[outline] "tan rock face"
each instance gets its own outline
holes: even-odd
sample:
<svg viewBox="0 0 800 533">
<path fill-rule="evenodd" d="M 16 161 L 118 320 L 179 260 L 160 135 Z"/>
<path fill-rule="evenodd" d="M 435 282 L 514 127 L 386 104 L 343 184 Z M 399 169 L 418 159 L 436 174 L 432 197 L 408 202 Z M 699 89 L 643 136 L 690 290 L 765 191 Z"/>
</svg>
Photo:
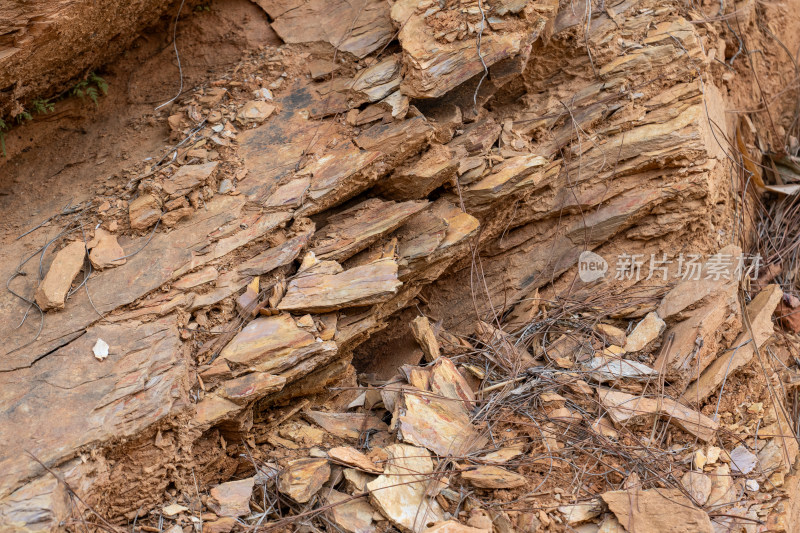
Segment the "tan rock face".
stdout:
<svg viewBox="0 0 800 533">
<path fill-rule="evenodd" d="M 626 352 L 636 352 L 642 350 L 659 336 L 666 326 L 665 322 L 654 312 L 647 314 L 643 320 L 639 322 L 627 338 L 624 348 Z"/>
<path fill-rule="evenodd" d="M 213 488 L 210 492 L 209 506 L 218 516 L 236 517 L 248 515 L 250 511 L 249 503 L 253 490 L 255 478 L 252 477 L 241 480 L 224 483 Z"/>
<path fill-rule="evenodd" d="M 708 514 L 694 506 L 690 499 L 679 489 L 655 489 L 631 492 L 625 491 L 618 491 L 603 493 L 602 498 L 622 525 L 628 531 L 636 530 L 669 533 L 713 533 L 713 529 Z M 636 505 L 631 505 L 632 501 L 636 501 Z"/>
<path fill-rule="evenodd" d="M 344 0 L 313 0 L 299 4 L 274 0 L 257 0 L 257 4 L 263 8 L 274 21 L 272 26 L 276 33 L 287 43 L 326 42 L 340 50 L 362 57 L 386 44 L 392 38 L 393 30 L 387 6 L 378 0 L 369 0 L 365 3 L 356 5 Z"/>
<path fill-rule="evenodd" d="M 304 503 L 309 501 L 313 495 L 317 493 L 325 482 L 329 479 L 331 471 L 327 459 L 318 459 L 310 458 L 290 461 L 279 480 L 279 490 L 299 503 Z"/>
<path fill-rule="evenodd" d="M 365 497 L 353 500 L 350 495 L 332 489 L 325 491 L 324 496 L 327 504 L 332 505 L 329 514 L 332 520 L 341 528 L 351 533 L 367 533 L 374 531 L 373 518 L 375 511 Z"/>
<path fill-rule="evenodd" d="M 280 391 L 287 381 L 285 377 L 272 375 L 264 372 L 255 372 L 224 382 L 221 387 L 220 394 L 224 397 L 236 403 L 242 404 L 253 398 L 260 398 L 270 393 Z"/>
<path fill-rule="evenodd" d="M 46 275 L 36 290 L 35 299 L 38 306 L 43 310 L 64 308 L 66 298 L 72 283 L 82 268 L 86 252 L 84 243 L 76 241 L 67 245 L 56 254 Z"/>
<path fill-rule="evenodd" d="M 482 466 L 462 473 L 461 478 L 476 487 L 487 489 L 510 489 L 520 487 L 527 483 L 526 477 L 497 466 Z"/>
<path fill-rule="evenodd" d="M 383 201 L 377 198 L 373 198 L 335 215 L 328 219 L 328 223 L 317 232 L 313 241 L 311 250 L 319 260 L 342 261 L 371 245 L 382 236 L 396 229 L 414 214 L 426 207 L 427 202 L 412 201 L 399 203 Z"/>
<path fill-rule="evenodd" d="M 686 431 L 707 442 L 714 438 L 719 424 L 710 418 L 669 398 L 661 398 L 643 397 L 608 389 L 600 389 L 598 394 L 603 405 L 608 411 L 614 421 L 618 423 L 636 423 L 658 414 L 666 416 L 670 422 L 676 424 Z"/>
<path fill-rule="evenodd" d="M 373 263 L 353 268 L 338 274 L 317 274 L 299 275 L 289 283 L 286 294 L 277 309 L 295 312 L 327 312 L 349 307 L 375 304 L 390 298 L 402 284 L 397 278 L 397 263 L 392 259 L 383 259 Z"/>
<path fill-rule="evenodd" d="M 94 268 L 101 270 L 108 267 L 125 264 L 126 259 L 122 257 L 126 254 L 118 242 L 116 236 L 107 232 L 101 228 L 97 228 L 93 240 L 86 244 L 89 251 L 89 258 Z"/>
<path fill-rule="evenodd" d="M 433 482 L 429 479 L 433 469 L 433 462 L 427 450 L 403 444 L 393 444 L 385 448 L 388 458 L 383 475 L 366 485 L 370 495 L 370 500 L 376 508 L 397 527 L 406 532 L 420 533 L 424 531 L 428 523 L 443 521 L 443 512 L 436 500 L 426 495 L 427 487 Z"/>
<path fill-rule="evenodd" d="M 142 230 L 147 228 L 158 221 L 161 216 L 161 207 L 157 198 L 151 194 L 143 194 L 129 203 L 129 216 L 131 228 L 135 230 Z"/>
</svg>

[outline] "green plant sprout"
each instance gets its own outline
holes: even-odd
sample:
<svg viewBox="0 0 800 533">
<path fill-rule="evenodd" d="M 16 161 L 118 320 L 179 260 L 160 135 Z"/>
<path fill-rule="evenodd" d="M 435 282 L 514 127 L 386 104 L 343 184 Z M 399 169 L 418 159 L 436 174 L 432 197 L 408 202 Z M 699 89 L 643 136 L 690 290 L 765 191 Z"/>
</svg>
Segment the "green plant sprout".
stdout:
<svg viewBox="0 0 800 533">
<path fill-rule="evenodd" d="M 101 94 L 106 95 L 108 91 L 108 84 L 104 79 L 93 72 L 91 72 L 86 79 L 79 82 L 70 90 L 70 94 L 77 96 L 82 99 L 89 97 L 97 108 L 98 105 L 98 98 Z"/>
</svg>

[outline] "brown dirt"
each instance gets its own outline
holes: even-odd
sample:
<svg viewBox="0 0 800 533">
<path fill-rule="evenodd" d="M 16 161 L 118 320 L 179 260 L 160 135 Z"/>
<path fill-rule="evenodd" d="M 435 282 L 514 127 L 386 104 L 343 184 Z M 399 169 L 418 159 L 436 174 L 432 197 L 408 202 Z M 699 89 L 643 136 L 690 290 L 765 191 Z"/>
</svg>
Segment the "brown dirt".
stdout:
<svg viewBox="0 0 800 533">
<path fill-rule="evenodd" d="M 24 232 L 58 212 L 68 203 L 74 205 L 97 198 L 100 202 L 110 188 L 130 178 L 122 172 L 137 163 L 144 163 L 158 154 L 169 141 L 169 130 L 164 119 L 169 113 L 169 106 L 157 112 L 154 108 L 175 96 L 180 86 L 177 64 L 172 44 L 172 17 L 163 17 L 157 25 L 141 33 L 123 55 L 96 71 L 109 83 L 108 96 L 100 97 L 96 108 L 90 101 L 72 97 L 56 103 L 55 111 L 13 128 L 5 137 L 7 157 L 0 158 L 0 209 L 5 215 L 0 222 L 0 242 L 7 244 Z M 184 92 L 215 79 L 238 62 L 245 53 L 279 42 L 262 10 L 247 0 L 217 0 L 207 5 L 211 11 L 195 10 L 186 6 L 176 29 L 184 80 Z"/>
</svg>

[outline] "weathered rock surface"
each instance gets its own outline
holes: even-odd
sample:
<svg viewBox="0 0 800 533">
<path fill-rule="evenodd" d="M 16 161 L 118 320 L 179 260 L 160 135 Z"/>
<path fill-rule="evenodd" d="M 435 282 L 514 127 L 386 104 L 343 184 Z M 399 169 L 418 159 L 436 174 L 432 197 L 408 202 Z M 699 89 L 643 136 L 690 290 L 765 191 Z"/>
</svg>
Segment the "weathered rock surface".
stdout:
<svg viewBox="0 0 800 533">
<path fill-rule="evenodd" d="M 433 470 L 433 462 L 427 450 L 404 444 L 393 444 L 385 448 L 388 458 L 383 474 L 367 484 L 371 502 L 394 525 L 403 531 L 417 533 L 424 531 L 428 523 L 443 521 L 443 511 L 436 500 L 427 495 L 427 487 L 434 482 L 429 478 Z"/>
<path fill-rule="evenodd" d="M 720 355 L 705 369 L 697 380 L 688 386 L 682 397 L 685 402 L 698 402 L 705 399 L 721 386 L 728 375 L 744 365 L 752 359 L 756 352 L 770 337 L 773 333 L 772 315 L 782 296 L 782 291 L 778 285 L 770 285 L 756 296 L 747 306 L 746 312 L 747 316 L 746 330 L 739 335 L 728 350 Z"/>
<path fill-rule="evenodd" d="M 247 478 L 241 480 L 224 483 L 211 489 L 210 493 L 211 499 L 208 504 L 216 514 L 220 516 L 232 517 L 247 516 L 250 512 L 249 502 L 252 495 L 254 484 L 254 478 Z"/>
<path fill-rule="evenodd" d="M 607 409 L 613 420 L 619 423 L 636 423 L 642 420 L 647 420 L 657 414 L 665 416 L 672 423 L 676 424 L 686 431 L 707 442 L 713 439 L 719 426 L 718 422 L 669 398 L 658 398 L 637 396 L 614 390 L 606 389 L 597 391 L 602 404 Z"/>
<path fill-rule="evenodd" d="M 609 507 L 624 528 L 628 531 L 638 528 L 644 531 L 657 531 L 673 533 L 712 533 L 714 529 L 707 513 L 694 506 L 689 498 L 679 489 L 653 489 L 647 490 L 617 491 L 604 493 L 601 498 Z"/>
<path fill-rule="evenodd" d="M 280 490 L 299 503 L 303 503 L 307 502 L 319 491 L 330 476 L 331 470 L 327 460 L 325 459 L 299 459 L 290 461 L 284 473 L 280 475 L 279 486 Z"/>
<path fill-rule="evenodd" d="M 483 466 L 461 473 L 461 479 L 478 488 L 491 489 L 511 489 L 523 486 L 528 482 L 524 476 L 497 466 Z"/>
<path fill-rule="evenodd" d="M 36 303 L 42 310 L 55 309 L 63 309 L 67 295 L 75 278 L 82 269 L 86 255 L 86 245 L 82 242 L 77 241 L 69 244 L 57 252 L 51 263 L 46 275 L 37 288 L 35 295 Z"/>
<path fill-rule="evenodd" d="M 285 295 L 278 306 L 280 310 L 299 312 L 329 312 L 344 308 L 371 305 L 388 300 L 402 284 L 397 278 L 397 264 L 393 259 L 387 258 L 362 266 L 358 266 L 343 272 L 334 274 L 305 274 L 301 273 L 290 282 Z"/>
</svg>

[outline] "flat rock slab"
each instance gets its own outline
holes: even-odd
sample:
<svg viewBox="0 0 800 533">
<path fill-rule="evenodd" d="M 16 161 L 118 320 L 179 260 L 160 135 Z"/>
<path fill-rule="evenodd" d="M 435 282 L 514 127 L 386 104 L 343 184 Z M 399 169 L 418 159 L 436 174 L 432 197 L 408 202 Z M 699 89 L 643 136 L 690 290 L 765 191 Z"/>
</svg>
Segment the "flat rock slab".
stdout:
<svg viewBox="0 0 800 533">
<path fill-rule="evenodd" d="M 252 495 L 255 478 L 251 477 L 245 479 L 223 483 L 211 489 L 210 494 L 211 498 L 207 501 L 209 506 L 218 516 L 237 517 L 248 515 L 250 512 L 249 502 Z"/>
<path fill-rule="evenodd" d="M 333 435 L 342 438 L 358 439 L 362 432 L 373 430 L 382 431 L 388 431 L 388 426 L 381 419 L 373 415 L 361 413 L 332 413 L 316 411 L 307 411 L 306 416 L 315 423 Z"/>
<path fill-rule="evenodd" d="M 521 487 L 527 483 L 527 479 L 523 476 L 500 467 L 494 466 L 483 466 L 461 473 L 461 479 L 478 488 L 489 489 L 509 489 Z"/>
<path fill-rule="evenodd" d="M 366 498 L 354 499 L 349 495 L 332 489 L 324 491 L 324 496 L 327 504 L 332 506 L 329 512 L 331 519 L 341 528 L 350 533 L 369 533 L 376 530 L 373 525 L 373 517 L 376 511 L 369 503 Z"/>
<path fill-rule="evenodd" d="M 390 299 L 402 284 L 397 278 L 398 265 L 393 259 L 389 258 L 364 265 L 355 267 L 337 274 L 305 274 L 301 273 L 290 282 L 284 297 L 278 306 L 280 310 L 296 312 L 328 312 L 350 307 L 371 305 Z"/>
<path fill-rule="evenodd" d="M 413 201 L 397 203 L 384 201 L 377 198 L 373 198 L 330 217 L 327 224 L 315 234 L 311 250 L 319 260 L 329 260 L 342 261 L 367 248 L 381 237 L 399 227 L 411 216 L 424 208 L 429 203 L 425 201 Z"/>
<path fill-rule="evenodd" d="M 441 521 L 445 518 L 443 511 L 436 500 L 426 495 L 428 486 L 437 481 L 430 479 L 433 472 L 433 463 L 430 453 L 425 449 L 403 444 L 393 444 L 384 449 L 388 456 L 383 475 L 368 483 L 367 488 L 370 494 L 370 500 L 380 512 L 402 531 L 417 533 L 424 531 L 428 523 Z"/>
<path fill-rule="evenodd" d="M 602 494 L 602 498 L 609 507 L 626 531 L 656 532 L 663 533 L 710 533 L 714 531 L 708 514 L 696 507 L 681 489 L 653 489 L 644 491 L 615 491 Z"/>
<path fill-rule="evenodd" d="M 642 350 L 657 338 L 658 338 L 666 326 L 665 322 L 654 312 L 650 312 L 641 320 L 627 337 L 624 349 L 627 352 L 636 352 Z"/>
<path fill-rule="evenodd" d="M 426 448 L 441 456 L 454 455 L 460 456 L 480 448 L 487 441 L 472 424 L 463 401 L 444 398 L 439 398 L 434 394 L 408 387 L 403 390 L 402 403 L 398 410 L 399 417 L 397 422 L 402 441 Z"/>
<path fill-rule="evenodd" d="M 394 32 L 389 14 L 389 6 L 378 0 L 366 0 L 366 2 L 357 2 L 350 0 L 298 0 L 294 1 L 276 0 L 257 0 L 256 3 L 266 11 L 273 20 L 271 26 L 286 43 L 326 42 L 340 50 L 351 53 L 359 57 L 364 57 L 390 41 Z"/>
<path fill-rule="evenodd" d="M 285 470 L 280 476 L 278 485 L 280 491 L 300 503 L 308 502 L 313 495 L 317 493 L 330 476 L 331 471 L 329 463 L 326 459 L 307 458 L 290 461 Z"/>
<path fill-rule="evenodd" d="M 263 216 L 256 223 L 244 230 L 239 230 L 239 224 L 235 222 L 235 229 L 228 225 L 239 218 L 245 199 L 240 197 L 216 196 L 207 205 L 207 209 L 198 210 L 187 223 L 166 234 L 157 232 L 150 240 L 145 236 L 123 243 L 126 248 L 141 251 L 128 259 L 125 265 L 103 271 L 92 277 L 87 284 L 91 302 L 85 290 L 77 291 L 68 302 L 68 312 L 47 314 L 40 337 L 33 341 L 40 323 L 29 320 L 23 328 L 15 329 L 27 306 L 7 292 L 0 294 L 0 307 L 7 311 L 5 320 L 0 320 L 0 338 L 7 339 L 0 348 L 0 372 L 27 366 L 43 355 L 63 345 L 80 335 L 86 327 L 99 319 L 98 313 L 108 313 L 116 308 L 130 303 L 167 282 L 204 265 L 265 234 L 290 218 L 288 214 L 274 213 Z M 228 236 L 211 236 L 220 228 L 230 228 Z M 12 287 L 19 289 L 15 283 Z"/>
<path fill-rule="evenodd" d="M 69 244 L 57 252 L 45 276 L 36 291 L 35 298 L 37 304 L 43 310 L 64 308 L 66 298 L 72 283 L 82 268 L 86 254 L 86 248 L 83 242 L 77 241 Z"/>
<path fill-rule="evenodd" d="M 703 414 L 666 397 L 655 398 L 638 396 L 611 389 L 598 390 L 598 394 L 603 405 L 608 411 L 614 421 L 621 424 L 630 423 L 637 423 L 650 418 L 658 414 L 663 416 L 686 431 L 707 442 L 714 438 L 719 427 L 718 423 Z"/>
<path fill-rule="evenodd" d="M 0 498 L 17 489 L 23 480 L 44 473 L 43 469 L 22 451 L 27 450 L 47 465 L 56 465 L 75 454 L 75 450 L 88 445 L 98 445 L 136 435 L 146 428 L 187 405 L 187 370 L 180 349 L 180 342 L 174 316 L 145 324 L 134 322 L 92 327 L 80 338 L 50 354 L 30 367 L 10 373 L 0 373 L 0 425 L 3 429 L 0 450 Z M 108 358 L 101 362 L 94 357 L 92 348 L 99 338 L 110 345 Z"/>
</svg>

